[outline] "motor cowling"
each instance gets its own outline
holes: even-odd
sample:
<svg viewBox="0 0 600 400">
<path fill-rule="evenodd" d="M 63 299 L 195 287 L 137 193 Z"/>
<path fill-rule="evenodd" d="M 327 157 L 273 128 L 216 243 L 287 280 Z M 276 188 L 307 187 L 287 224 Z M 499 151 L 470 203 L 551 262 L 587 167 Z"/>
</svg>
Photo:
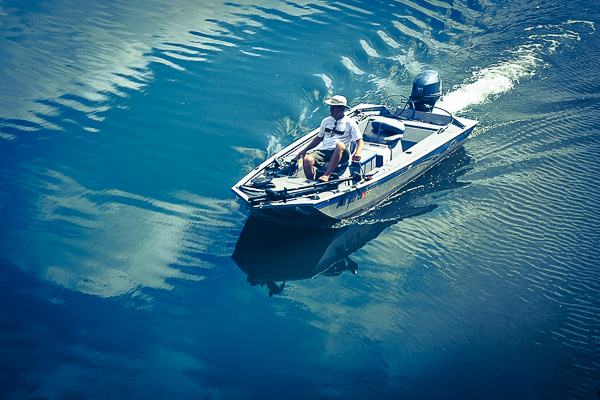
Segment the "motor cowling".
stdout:
<svg viewBox="0 0 600 400">
<path fill-rule="evenodd" d="M 442 83 L 438 72 L 433 70 L 425 70 L 414 78 L 410 101 L 417 111 L 430 111 L 434 106 L 437 100 L 441 97 Z"/>
</svg>

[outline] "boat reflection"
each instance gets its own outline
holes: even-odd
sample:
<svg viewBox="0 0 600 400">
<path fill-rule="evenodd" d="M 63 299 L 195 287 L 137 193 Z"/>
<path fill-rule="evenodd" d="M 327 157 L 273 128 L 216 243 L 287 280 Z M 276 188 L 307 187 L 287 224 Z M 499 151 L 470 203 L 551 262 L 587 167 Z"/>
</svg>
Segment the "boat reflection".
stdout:
<svg viewBox="0 0 600 400">
<path fill-rule="evenodd" d="M 247 281 L 252 285 L 267 285 L 270 297 L 283 291 L 286 281 L 308 279 L 319 275 L 336 276 L 346 271 L 357 275 L 359 266 L 349 257 L 355 252 L 374 239 L 384 230 L 403 218 L 425 213 L 435 209 L 436 204 L 412 210 L 409 216 L 405 214 L 400 218 L 390 219 L 378 222 L 360 224 L 356 223 L 338 228 L 326 228 L 302 227 L 281 224 L 254 217 L 248 218 L 237 243 L 232 258 L 243 272 L 247 274 Z"/>
<path fill-rule="evenodd" d="M 461 148 L 451 156 L 454 160 L 441 164 L 434 173 L 429 173 L 409 186 L 405 194 L 391 199 L 386 203 L 342 227 L 317 228 L 282 224 L 256 217 L 249 217 L 241 233 L 232 256 L 233 260 L 247 276 L 247 281 L 252 285 L 263 285 L 269 288 L 269 297 L 284 291 L 286 281 L 308 279 L 319 275 L 336 276 L 346 271 L 356 274 L 360 266 L 350 258 L 352 254 L 377 237 L 388 227 L 404 219 L 424 214 L 437 208 L 437 204 L 431 204 L 421 207 L 410 207 L 411 199 L 426 193 L 456 189 L 469 184 L 457 181 L 459 177 L 469 170 L 472 160 Z"/>
</svg>

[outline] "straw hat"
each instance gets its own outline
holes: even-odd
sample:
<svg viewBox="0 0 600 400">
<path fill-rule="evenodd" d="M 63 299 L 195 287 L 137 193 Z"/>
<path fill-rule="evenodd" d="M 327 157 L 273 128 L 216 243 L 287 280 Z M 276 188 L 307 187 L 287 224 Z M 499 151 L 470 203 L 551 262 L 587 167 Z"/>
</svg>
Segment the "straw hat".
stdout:
<svg viewBox="0 0 600 400">
<path fill-rule="evenodd" d="M 347 104 L 347 98 L 341 95 L 334 95 L 332 98 L 324 100 L 324 104 L 325 103 L 331 106 L 340 106 L 349 107 Z"/>
</svg>

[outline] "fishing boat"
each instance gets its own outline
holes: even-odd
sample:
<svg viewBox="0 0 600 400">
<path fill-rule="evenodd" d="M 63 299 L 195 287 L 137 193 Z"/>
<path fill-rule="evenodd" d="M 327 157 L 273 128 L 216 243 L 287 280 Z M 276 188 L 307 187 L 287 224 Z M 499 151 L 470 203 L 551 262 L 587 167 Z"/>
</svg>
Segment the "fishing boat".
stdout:
<svg viewBox="0 0 600 400">
<path fill-rule="evenodd" d="M 441 94 L 442 82 L 437 72 L 429 70 L 421 73 L 414 79 L 410 97 L 394 107 L 374 104 L 360 104 L 348 110 L 345 114 L 356 121 L 363 137 L 364 145 L 360 161 L 338 165 L 327 182 L 307 179 L 296 157 L 300 150 L 305 148 L 319 132 L 317 128 L 270 157 L 236 183 L 232 189 L 239 199 L 248 206 L 251 214 L 294 223 L 333 222 L 364 213 L 436 165 L 463 145 L 477 124 L 477 121 L 453 115 L 435 105 Z M 326 170 L 326 165 L 317 171 L 316 178 Z"/>
</svg>

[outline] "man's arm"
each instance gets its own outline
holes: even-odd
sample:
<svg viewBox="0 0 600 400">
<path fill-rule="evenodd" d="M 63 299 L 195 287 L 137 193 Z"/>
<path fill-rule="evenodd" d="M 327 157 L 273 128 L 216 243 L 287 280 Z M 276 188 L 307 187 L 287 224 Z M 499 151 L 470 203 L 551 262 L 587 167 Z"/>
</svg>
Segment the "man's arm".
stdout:
<svg viewBox="0 0 600 400">
<path fill-rule="evenodd" d="M 352 158 L 353 161 L 360 161 L 362 151 L 364 146 L 364 142 L 362 138 L 362 135 L 359 129 L 358 125 L 355 120 L 350 119 L 349 126 L 350 124 L 351 135 L 354 140 L 357 144 L 356 149 Z"/>
<path fill-rule="evenodd" d="M 294 159 L 296 159 L 303 158 L 309 150 L 313 149 L 315 147 L 320 144 L 323 139 L 323 138 L 317 135 L 309 144 L 307 147 L 299 152 Z"/>
<path fill-rule="evenodd" d="M 355 152 L 351 159 L 354 161 L 360 161 L 361 157 L 361 154 L 364 146 L 364 142 L 362 138 L 357 140 L 357 147 Z"/>
</svg>

